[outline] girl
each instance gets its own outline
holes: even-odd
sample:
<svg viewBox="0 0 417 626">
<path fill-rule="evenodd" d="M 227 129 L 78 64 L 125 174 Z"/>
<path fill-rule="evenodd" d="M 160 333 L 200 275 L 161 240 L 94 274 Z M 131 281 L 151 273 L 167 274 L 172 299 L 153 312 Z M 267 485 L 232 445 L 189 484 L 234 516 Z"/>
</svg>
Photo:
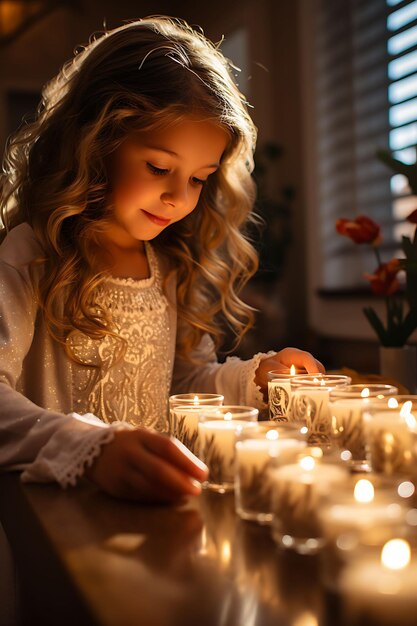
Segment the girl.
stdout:
<svg viewBox="0 0 417 626">
<path fill-rule="evenodd" d="M 230 357 L 223 365 L 217 362 L 214 347 L 221 335 L 215 320 L 220 313 L 239 338 L 250 326 L 253 311 L 238 298 L 239 290 L 256 269 L 256 254 L 244 234 L 255 198 L 251 174 L 256 132 L 243 100 L 230 75 L 228 62 L 214 45 L 182 21 L 159 17 L 132 22 L 95 39 L 46 86 L 36 119 L 21 128 L 8 144 L 0 201 L 5 238 L 0 248 L 0 462 L 4 468 L 23 469 L 23 481 L 56 481 L 65 488 L 84 475 L 110 494 L 146 501 L 171 501 L 200 491 L 199 481 L 205 478 L 207 468 L 180 445 L 163 434 L 169 394 L 196 390 L 223 393 L 227 403 L 260 405 L 266 385 L 266 371 L 295 364 L 312 372 L 324 369 L 310 354 L 289 347 L 277 353 L 261 354 L 246 362 Z"/>
</svg>

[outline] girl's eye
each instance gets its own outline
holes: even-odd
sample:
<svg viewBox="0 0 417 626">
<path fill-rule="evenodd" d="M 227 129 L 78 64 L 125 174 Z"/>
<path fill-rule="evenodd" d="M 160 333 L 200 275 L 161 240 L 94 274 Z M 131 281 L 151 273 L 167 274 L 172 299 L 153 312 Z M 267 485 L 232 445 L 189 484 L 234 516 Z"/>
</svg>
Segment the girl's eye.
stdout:
<svg viewBox="0 0 417 626">
<path fill-rule="evenodd" d="M 148 162 L 147 161 L 147 166 L 150 171 L 155 175 L 163 175 L 167 173 L 169 171 L 166 169 L 159 168 L 155 166 Z"/>
<path fill-rule="evenodd" d="M 204 186 L 207 181 L 207 179 L 204 180 L 194 177 L 193 176 L 192 181 L 193 183 L 199 185 Z"/>
</svg>

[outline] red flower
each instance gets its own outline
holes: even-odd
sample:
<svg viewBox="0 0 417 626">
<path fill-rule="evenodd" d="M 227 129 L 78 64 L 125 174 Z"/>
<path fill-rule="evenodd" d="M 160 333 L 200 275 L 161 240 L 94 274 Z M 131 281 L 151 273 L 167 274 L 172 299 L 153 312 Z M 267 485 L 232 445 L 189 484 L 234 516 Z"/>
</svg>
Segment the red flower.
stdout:
<svg viewBox="0 0 417 626">
<path fill-rule="evenodd" d="M 405 219 L 409 222 L 413 224 L 417 224 L 417 208 Z"/>
<path fill-rule="evenodd" d="M 381 239 L 380 230 L 380 226 L 368 217 L 364 216 L 358 216 L 355 220 L 339 219 L 336 222 L 336 229 L 339 234 L 347 236 L 353 240 L 354 242 L 359 244 L 366 243 L 377 245 L 380 243 Z"/>
<path fill-rule="evenodd" d="M 400 289 L 400 284 L 396 276 L 401 269 L 401 267 L 399 259 L 394 258 L 387 263 L 380 264 L 374 274 L 363 274 L 370 282 L 371 289 L 375 294 L 387 296 L 395 293 Z"/>
</svg>

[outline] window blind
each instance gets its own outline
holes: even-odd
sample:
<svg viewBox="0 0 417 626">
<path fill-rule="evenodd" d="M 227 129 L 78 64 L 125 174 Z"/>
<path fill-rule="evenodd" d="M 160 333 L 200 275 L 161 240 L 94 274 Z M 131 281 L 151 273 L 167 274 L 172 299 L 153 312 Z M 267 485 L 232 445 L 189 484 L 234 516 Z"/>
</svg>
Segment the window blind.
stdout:
<svg viewBox="0 0 417 626">
<path fill-rule="evenodd" d="M 388 91 L 390 85 L 388 77 L 388 34 L 387 21 L 391 8 L 382 0 L 319 0 L 316 17 L 315 34 L 316 83 L 315 87 L 318 193 L 320 218 L 319 222 L 322 259 L 320 284 L 325 289 L 336 289 L 363 286 L 362 273 L 373 270 L 375 263 L 372 254 L 364 247 L 358 247 L 335 233 L 335 222 L 338 217 L 353 217 L 364 213 L 383 225 L 386 247 L 393 247 L 393 222 L 390 174 L 386 166 L 379 162 L 375 155 L 378 148 L 389 149 L 390 128 Z"/>
<path fill-rule="evenodd" d="M 387 24 L 388 34 L 387 48 L 389 56 L 388 63 L 389 132 L 389 148 L 399 160 L 411 164 L 416 162 L 417 128 L 417 0 L 386 0 L 388 8 Z M 415 227 L 403 221 L 411 211 L 417 207 L 417 198 L 409 196 L 410 192 L 407 179 L 401 175 L 393 175 L 391 179 L 391 189 L 393 196 L 392 213 L 395 221 L 394 232 L 395 239 L 399 240 L 402 234 L 412 235 Z"/>
</svg>

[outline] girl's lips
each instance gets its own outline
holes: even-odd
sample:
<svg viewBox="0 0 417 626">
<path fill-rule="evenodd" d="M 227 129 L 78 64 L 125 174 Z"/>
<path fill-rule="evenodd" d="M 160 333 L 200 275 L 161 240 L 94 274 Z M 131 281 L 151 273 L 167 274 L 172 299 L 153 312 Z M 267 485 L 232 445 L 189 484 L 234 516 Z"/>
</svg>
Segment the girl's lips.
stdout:
<svg viewBox="0 0 417 626">
<path fill-rule="evenodd" d="M 165 226 L 170 223 L 171 219 L 166 219 L 152 214 L 142 209 L 142 211 L 150 221 L 160 226 Z"/>
</svg>

